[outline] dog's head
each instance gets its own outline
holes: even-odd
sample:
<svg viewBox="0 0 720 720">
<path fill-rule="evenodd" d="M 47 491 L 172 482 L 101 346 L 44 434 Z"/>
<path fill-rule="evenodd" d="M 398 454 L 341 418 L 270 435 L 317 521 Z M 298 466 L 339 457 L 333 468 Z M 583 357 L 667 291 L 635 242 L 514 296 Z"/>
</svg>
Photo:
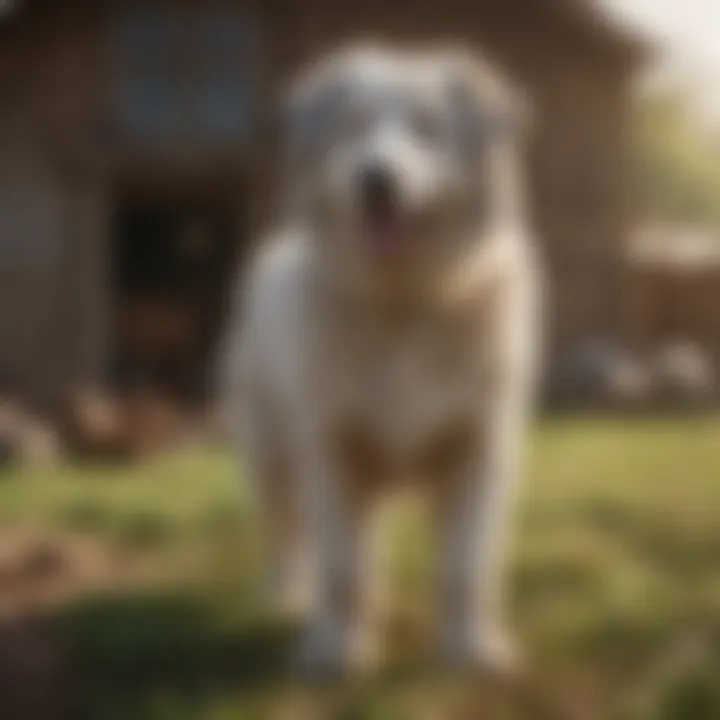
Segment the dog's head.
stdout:
<svg viewBox="0 0 720 720">
<path fill-rule="evenodd" d="M 324 252 L 347 268 L 394 275 L 435 272 L 457 259 L 469 242 L 476 242 L 485 227 L 519 211 L 515 166 L 518 147 L 528 110 L 508 84 L 486 61 L 462 50 L 400 51 L 370 46 L 354 46 L 325 59 L 301 75 L 291 89 L 288 109 L 290 198 L 296 212 L 313 225 Z"/>
</svg>

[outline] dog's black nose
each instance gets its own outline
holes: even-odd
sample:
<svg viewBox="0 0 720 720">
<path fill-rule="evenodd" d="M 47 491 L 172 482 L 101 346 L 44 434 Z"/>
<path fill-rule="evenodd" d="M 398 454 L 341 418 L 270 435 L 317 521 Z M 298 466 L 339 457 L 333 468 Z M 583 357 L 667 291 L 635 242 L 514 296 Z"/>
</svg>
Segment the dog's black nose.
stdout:
<svg viewBox="0 0 720 720">
<path fill-rule="evenodd" d="M 371 211 L 382 211 L 392 209 L 396 202 L 397 189 L 392 170 L 383 164 L 374 164 L 363 169 L 359 177 L 359 190 L 364 206 Z"/>
</svg>

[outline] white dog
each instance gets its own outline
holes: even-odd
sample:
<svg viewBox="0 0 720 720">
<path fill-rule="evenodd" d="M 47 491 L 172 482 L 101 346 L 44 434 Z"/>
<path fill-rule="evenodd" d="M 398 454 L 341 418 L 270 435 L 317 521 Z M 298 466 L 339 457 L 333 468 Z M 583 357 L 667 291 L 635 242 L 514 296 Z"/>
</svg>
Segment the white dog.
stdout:
<svg viewBox="0 0 720 720">
<path fill-rule="evenodd" d="M 334 670 L 367 657 L 373 645 L 366 612 L 370 579 L 363 570 L 367 510 L 380 491 L 403 478 L 432 493 L 440 542 L 438 585 L 441 648 L 449 661 L 505 667 L 513 657 L 503 618 L 502 578 L 509 518 L 522 438 L 535 384 L 539 304 L 535 262 L 524 215 L 520 155 L 526 109 L 487 63 L 461 50 L 417 52 L 356 45 L 325 59 L 302 75 L 290 95 L 286 215 L 263 247 L 240 294 L 225 355 L 226 396 L 241 452 L 266 518 L 274 599 L 297 602 L 308 591 L 314 602 L 312 620 L 300 647 L 301 664 L 315 670 Z"/>
</svg>

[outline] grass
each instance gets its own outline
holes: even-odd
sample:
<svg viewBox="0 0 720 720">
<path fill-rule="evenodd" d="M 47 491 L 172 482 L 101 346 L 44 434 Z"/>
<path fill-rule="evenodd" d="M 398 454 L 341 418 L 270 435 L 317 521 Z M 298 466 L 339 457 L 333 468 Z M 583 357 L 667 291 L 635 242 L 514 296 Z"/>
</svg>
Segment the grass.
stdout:
<svg viewBox="0 0 720 720">
<path fill-rule="evenodd" d="M 324 689 L 304 689 L 284 674 L 280 660 L 292 630 L 271 622 L 257 596 L 253 522 L 230 458 L 221 451 L 190 451 L 131 468 L 67 467 L 55 471 L 19 470 L 0 475 L 0 535 L 28 526 L 82 535 L 155 563 L 154 584 L 128 581 L 122 591 L 86 592 L 54 610 L 52 626 L 73 673 L 66 687 L 88 720 L 212 720 L 313 717 L 388 719 L 535 718 L 535 714 L 493 686 L 446 675 L 412 661 L 428 595 L 427 538 L 418 515 L 404 508 L 395 515 L 399 541 L 394 564 L 400 622 L 391 629 L 407 660 L 372 679 Z M 628 720 L 717 720 L 720 716 L 720 425 L 719 419 L 603 419 L 549 419 L 538 425 L 527 460 L 524 500 L 519 515 L 512 587 L 515 621 L 545 693 L 593 718 Z"/>
</svg>

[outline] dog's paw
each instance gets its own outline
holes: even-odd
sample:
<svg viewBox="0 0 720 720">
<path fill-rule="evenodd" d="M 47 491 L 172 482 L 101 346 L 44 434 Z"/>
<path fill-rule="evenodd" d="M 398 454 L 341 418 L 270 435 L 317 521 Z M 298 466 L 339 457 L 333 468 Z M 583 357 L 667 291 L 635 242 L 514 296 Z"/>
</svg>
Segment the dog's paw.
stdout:
<svg viewBox="0 0 720 720">
<path fill-rule="evenodd" d="M 344 631 L 340 631 L 328 622 L 319 622 L 310 626 L 300 638 L 295 657 L 295 666 L 303 674 L 312 679 L 322 680 L 333 679 L 342 675 L 351 674 L 355 675 L 368 673 L 375 669 L 380 659 L 380 649 L 375 635 L 362 628 Z"/>
<path fill-rule="evenodd" d="M 347 670 L 349 653 L 341 633 L 327 622 L 317 622 L 312 624 L 301 635 L 294 654 L 293 662 L 295 669 L 310 680 L 321 681 L 331 680 L 344 674 Z"/>
<path fill-rule="evenodd" d="M 502 677 L 510 677 L 522 674 L 524 666 L 524 662 L 519 648 L 512 636 L 504 628 L 492 625 L 473 632 L 469 632 L 461 638 L 447 644 L 445 648 L 445 658 L 452 667 L 468 670 L 475 670 Z"/>
<path fill-rule="evenodd" d="M 524 660 L 520 649 L 513 635 L 504 629 L 493 626 L 477 634 L 473 646 L 473 655 L 475 659 L 475 665 L 485 669 L 491 673 L 496 673 L 507 676 L 521 675 L 524 665 Z"/>
</svg>

